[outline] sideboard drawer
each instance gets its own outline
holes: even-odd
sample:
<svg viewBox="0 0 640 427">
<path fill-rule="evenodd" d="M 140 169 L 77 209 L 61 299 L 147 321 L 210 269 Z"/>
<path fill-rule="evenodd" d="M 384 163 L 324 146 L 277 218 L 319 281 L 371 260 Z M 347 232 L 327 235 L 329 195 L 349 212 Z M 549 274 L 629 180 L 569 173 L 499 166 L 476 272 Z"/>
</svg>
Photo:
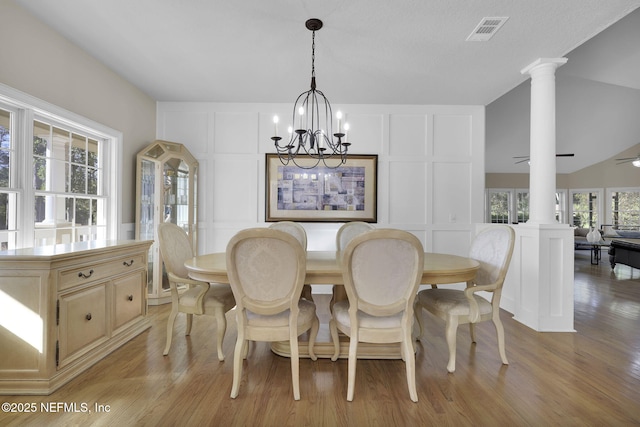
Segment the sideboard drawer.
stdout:
<svg viewBox="0 0 640 427">
<path fill-rule="evenodd" d="M 143 265 L 143 255 L 138 253 L 109 260 L 102 262 L 95 262 L 80 268 L 75 268 L 60 271 L 58 280 L 59 286 L 59 290 L 64 290 L 76 286 L 108 278 L 141 268 Z"/>
<path fill-rule="evenodd" d="M 145 315 L 146 303 L 146 289 L 144 285 L 146 282 L 146 271 L 141 270 L 135 273 L 121 277 L 113 281 L 111 288 L 112 290 L 112 324 L 113 334 L 117 333 L 120 328 L 125 327 L 131 322 Z"/>
<path fill-rule="evenodd" d="M 107 318 L 107 305 L 106 282 L 83 290 L 67 294 L 60 297 L 59 302 L 59 367 L 63 366 L 108 339 Z"/>
</svg>

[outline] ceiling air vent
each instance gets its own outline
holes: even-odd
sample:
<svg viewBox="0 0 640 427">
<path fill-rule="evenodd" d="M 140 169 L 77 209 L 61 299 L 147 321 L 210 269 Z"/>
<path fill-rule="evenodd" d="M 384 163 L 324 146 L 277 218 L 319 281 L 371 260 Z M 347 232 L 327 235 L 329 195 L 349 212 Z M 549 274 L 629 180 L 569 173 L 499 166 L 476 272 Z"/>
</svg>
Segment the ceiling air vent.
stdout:
<svg viewBox="0 0 640 427">
<path fill-rule="evenodd" d="M 473 31 L 466 39 L 468 41 L 488 41 L 504 24 L 507 21 L 508 17 L 484 17 L 480 22 Z"/>
</svg>

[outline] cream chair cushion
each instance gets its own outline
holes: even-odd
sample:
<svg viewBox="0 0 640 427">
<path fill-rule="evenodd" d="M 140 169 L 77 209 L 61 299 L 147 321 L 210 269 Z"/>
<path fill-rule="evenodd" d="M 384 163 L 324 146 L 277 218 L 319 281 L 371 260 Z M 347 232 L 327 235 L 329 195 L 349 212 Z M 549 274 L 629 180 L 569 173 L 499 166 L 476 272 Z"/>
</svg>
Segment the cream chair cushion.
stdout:
<svg viewBox="0 0 640 427">
<path fill-rule="evenodd" d="M 288 327 L 290 318 L 290 311 L 288 310 L 272 315 L 266 316 L 260 315 L 247 310 L 247 320 L 249 326 L 261 326 Z M 316 307 L 314 303 L 307 300 L 302 299 L 299 304 L 298 327 L 302 327 L 307 320 L 315 316 Z"/>
<path fill-rule="evenodd" d="M 364 328 L 400 328 L 403 315 L 402 312 L 387 316 L 374 316 L 360 311 L 358 314 L 359 325 Z M 335 303 L 333 307 L 333 316 L 338 323 L 350 326 L 349 307 L 349 302 L 346 300 Z"/>
<path fill-rule="evenodd" d="M 429 290 L 429 294 L 419 294 L 418 299 L 423 303 L 428 297 L 428 302 L 434 306 L 439 310 L 457 316 L 470 315 L 470 307 L 469 302 L 464 293 L 457 290 L 437 288 Z M 478 305 L 480 315 L 488 314 L 492 312 L 492 307 L 489 301 L 484 298 L 477 295 L 472 295 Z"/>
</svg>

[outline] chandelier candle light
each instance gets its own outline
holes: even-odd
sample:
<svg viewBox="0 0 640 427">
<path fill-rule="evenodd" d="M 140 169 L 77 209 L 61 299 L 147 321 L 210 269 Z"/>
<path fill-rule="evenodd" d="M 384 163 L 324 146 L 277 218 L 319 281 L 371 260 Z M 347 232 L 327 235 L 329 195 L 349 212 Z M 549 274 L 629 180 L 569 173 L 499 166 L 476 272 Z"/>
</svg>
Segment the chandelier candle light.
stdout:
<svg viewBox="0 0 640 427">
<path fill-rule="evenodd" d="M 311 88 L 298 96 L 294 105 L 292 123 L 296 126 L 296 113 L 298 128 L 294 130 L 290 125 L 288 129 L 289 136 L 286 145 L 282 137 L 278 136 L 278 126 L 279 118 L 274 115 L 274 136 L 272 137 L 277 153 L 282 164 L 286 165 L 292 162 L 297 166 L 304 169 L 314 169 L 321 161 L 326 167 L 336 168 L 345 163 L 347 159 L 347 152 L 350 144 L 347 140 L 349 126 L 348 123 L 342 123 L 343 115 L 339 110 L 336 115 L 338 125 L 335 134 L 333 127 L 332 109 L 329 101 L 320 90 L 316 89 L 315 70 L 315 33 L 322 28 L 323 24 L 320 19 L 310 19 L 306 21 L 306 28 L 312 32 L 312 49 Z M 298 155 L 303 155 L 316 161 L 302 163 L 295 160 Z"/>
</svg>

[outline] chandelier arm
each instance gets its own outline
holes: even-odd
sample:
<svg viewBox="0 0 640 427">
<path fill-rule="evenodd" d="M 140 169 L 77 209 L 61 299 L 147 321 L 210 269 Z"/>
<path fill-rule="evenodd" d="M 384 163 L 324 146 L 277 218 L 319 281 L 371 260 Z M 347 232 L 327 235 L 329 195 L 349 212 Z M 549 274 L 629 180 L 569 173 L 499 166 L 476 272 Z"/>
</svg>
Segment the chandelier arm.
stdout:
<svg viewBox="0 0 640 427">
<path fill-rule="evenodd" d="M 296 167 L 303 169 L 313 169 L 317 167 L 320 163 L 322 160 L 321 158 L 317 157 L 310 157 L 314 159 L 315 159 L 315 163 L 312 165 L 311 166 L 307 165 L 301 165 L 296 162 L 296 158 L 295 157 L 291 159 L 291 160 Z"/>
<path fill-rule="evenodd" d="M 292 124 L 294 129 L 296 129 L 296 113 L 299 112 L 299 108 L 302 107 L 306 113 L 307 111 L 308 99 L 312 90 L 310 90 L 302 93 L 298 96 L 294 104 L 293 115 L 293 119 Z M 301 120 L 299 129 L 303 129 Z"/>
<path fill-rule="evenodd" d="M 333 135 L 334 137 L 333 128 L 333 122 L 332 120 L 333 116 L 332 109 L 331 105 L 329 101 L 322 92 L 318 90 L 318 94 L 324 99 L 325 112 L 324 112 L 326 120 L 325 127 L 326 127 L 325 131 L 327 136 L 327 140 L 331 149 L 335 151 L 335 145 L 336 145 L 333 141 Z"/>
</svg>

